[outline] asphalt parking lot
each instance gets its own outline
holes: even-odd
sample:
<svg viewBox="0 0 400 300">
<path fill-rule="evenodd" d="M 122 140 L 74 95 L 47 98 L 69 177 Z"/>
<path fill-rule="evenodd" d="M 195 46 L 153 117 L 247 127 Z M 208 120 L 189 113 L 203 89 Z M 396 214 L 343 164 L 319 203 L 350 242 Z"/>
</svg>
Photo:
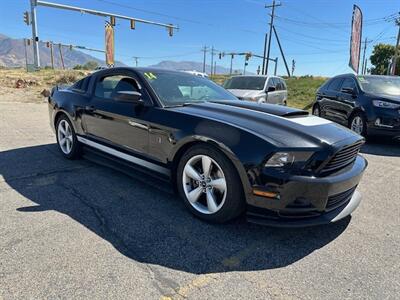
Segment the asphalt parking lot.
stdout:
<svg viewBox="0 0 400 300">
<path fill-rule="evenodd" d="M 87 160 L 67 161 L 59 154 L 53 134 L 48 124 L 47 104 L 11 103 L 1 102 L 0 110 L 0 299 L 89 298 L 158 299 L 162 298 L 221 299 L 399 299 L 400 290 L 400 145 L 381 141 L 369 143 L 361 150 L 370 164 L 358 189 L 364 195 L 361 205 L 350 218 L 328 226 L 300 229 L 277 229 L 248 224 L 240 219 L 227 225 L 211 225 L 200 221 L 191 216 L 177 196 L 167 192 L 167 188 L 141 176 L 130 177 Z"/>
</svg>

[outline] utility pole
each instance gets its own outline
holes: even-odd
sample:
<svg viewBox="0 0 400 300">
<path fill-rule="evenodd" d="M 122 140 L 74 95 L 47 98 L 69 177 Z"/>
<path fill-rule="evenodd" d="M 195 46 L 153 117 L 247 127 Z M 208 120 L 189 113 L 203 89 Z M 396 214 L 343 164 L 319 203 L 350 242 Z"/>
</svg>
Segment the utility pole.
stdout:
<svg viewBox="0 0 400 300">
<path fill-rule="evenodd" d="M 396 24 L 399 28 L 398 32 L 396 45 L 394 59 L 392 70 L 392 75 L 394 75 L 396 74 L 396 70 L 397 62 L 399 54 L 400 40 L 400 17 L 396 19 Z"/>
<path fill-rule="evenodd" d="M 362 69 L 362 74 L 366 74 L 365 73 L 364 69 L 366 69 L 365 66 L 366 57 L 365 59 L 367 44 L 371 42 L 372 42 L 372 40 L 368 40 L 366 37 L 364 42 L 363 56 L 362 61 L 362 66 L 361 71 Z"/>
<path fill-rule="evenodd" d="M 270 27 L 268 39 L 267 59 L 266 61 L 265 68 L 265 74 L 268 74 L 268 69 L 270 53 L 271 44 L 271 40 L 273 25 L 275 11 L 275 7 L 281 6 L 282 5 L 281 3 L 277 4 L 276 5 L 275 0 L 273 0 L 273 1 L 272 5 L 265 5 L 265 8 L 272 8 L 272 11 L 270 23 Z"/>
<path fill-rule="evenodd" d="M 40 67 L 39 45 L 39 38 L 37 32 L 37 27 L 36 8 L 36 0 L 30 0 L 31 8 L 31 23 L 32 27 L 33 51 L 34 65 L 36 69 L 39 69 Z"/>
<path fill-rule="evenodd" d="M 275 61 L 274 76 L 278 75 L 277 74 L 278 59 L 278 56 L 277 58 L 276 56 Z"/>
<path fill-rule="evenodd" d="M 216 60 L 214 63 L 214 75 L 216 75 Z"/>
<path fill-rule="evenodd" d="M 138 67 L 138 61 L 139 57 L 133 57 L 135 62 L 135 67 Z"/>
<path fill-rule="evenodd" d="M 51 60 L 51 64 L 53 71 L 54 69 L 54 59 L 53 46 L 53 42 L 50 42 L 50 48 Z"/>
<path fill-rule="evenodd" d="M 261 73 L 263 75 L 265 75 L 265 71 L 266 55 L 267 44 L 268 38 L 268 34 L 266 33 L 265 35 L 264 46 L 263 61 Z"/>
<path fill-rule="evenodd" d="M 28 73 L 28 64 L 27 49 L 27 39 L 24 38 L 24 48 L 25 56 L 26 70 Z"/>
<path fill-rule="evenodd" d="M 232 71 L 233 61 L 234 55 L 235 54 L 231 53 L 230 68 L 229 76 L 230 75 L 232 75 Z"/>
<path fill-rule="evenodd" d="M 295 63 L 296 63 L 294 59 L 292 59 L 292 65 L 291 72 L 292 78 L 294 73 L 295 67 Z"/>
<path fill-rule="evenodd" d="M 61 43 L 57 46 L 59 46 L 60 60 L 61 58 L 62 67 L 63 71 L 65 68 L 64 61 L 62 51 L 62 47 Z"/>
<path fill-rule="evenodd" d="M 206 73 L 206 56 L 207 50 L 208 52 L 207 46 L 204 46 L 201 51 L 203 52 L 203 73 Z"/>
<path fill-rule="evenodd" d="M 285 65 L 287 72 L 289 78 L 290 76 L 290 74 L 288 66 L 282 49 L 279 38 L 276 31 L 275 27 L 273 25 L 273 29 L 276 39 L 277 40 L 280 51 Z"/>
<path fill-rule="evenodd" d="M 214 46 L 212 46 L 211 49 L 211 70 L 210 74 L 212 77 L 213 73 L 213 64 L 214 50 Z"/>
</svg>

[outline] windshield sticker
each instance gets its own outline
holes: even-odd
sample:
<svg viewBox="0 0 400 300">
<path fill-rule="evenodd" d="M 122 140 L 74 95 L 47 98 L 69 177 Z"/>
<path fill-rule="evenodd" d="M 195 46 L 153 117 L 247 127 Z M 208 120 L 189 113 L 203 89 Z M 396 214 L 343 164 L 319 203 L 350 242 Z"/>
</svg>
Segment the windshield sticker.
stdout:
<svg viewBox="0 0 400 300">
<path fill-rule="evenodd" d="M 144 75 L 148 78 L 146 79 L 152 80 L 157 79 L 157 76 L 155 75 L 151 72 L 145 72 Z"/>
</svg>

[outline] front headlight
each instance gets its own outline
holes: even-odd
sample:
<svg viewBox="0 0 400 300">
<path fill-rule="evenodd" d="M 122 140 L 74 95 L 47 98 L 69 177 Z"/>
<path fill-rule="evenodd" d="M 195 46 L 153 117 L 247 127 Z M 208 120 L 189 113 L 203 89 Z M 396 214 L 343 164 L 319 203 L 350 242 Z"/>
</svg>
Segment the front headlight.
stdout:
<svg viewBox="0 0 400 300">
<path fill-rule="evenodd" d="M 265 163 L 265 167 L 273 167 L 275 168 L 290 167 L 295 164 L 303 166 L 309 159 L 313 153 L 314 152 L 278 152 L 268 159 L 269 160 Z"/>
<path fill-rule="evenodd" d="M 379 100 L 372 100 L 373 106 L 383 108 L 395 109 L 400 108 L 400 104 L 398 104 L 390 102 Z"/>
</svg>

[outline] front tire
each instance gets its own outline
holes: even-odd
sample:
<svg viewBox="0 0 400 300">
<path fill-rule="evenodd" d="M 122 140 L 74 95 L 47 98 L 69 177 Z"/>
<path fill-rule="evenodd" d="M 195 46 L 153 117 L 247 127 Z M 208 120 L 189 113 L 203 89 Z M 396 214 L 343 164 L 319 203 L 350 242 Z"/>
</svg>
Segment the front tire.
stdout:
<svg viewBox="0 0 400 300">
<path fill-rule="evenodd" d="M 62 115 L 57 121 L 56 126 L 56 132 L 57 142 L 59 149 L 63 156 L 69 159 L 75 159 L 79 157 L 81 153 L 81 146 L 78 141 L 73 127 L 70 121 L 66 115 Z"/>
<path fill-rule="evenodd" d="M 181 159 L 177 169 L 177 186 L 179 193 L 188 209 L 197 217 L 206 221 L 218 223 L 226 222 L 233 219 L 238 216 L 243 212 L 245 205 L 241 181 L 231 161 L 220 152 L 212 147 L 205 145 L 191 147 Z"/>
</svg>

